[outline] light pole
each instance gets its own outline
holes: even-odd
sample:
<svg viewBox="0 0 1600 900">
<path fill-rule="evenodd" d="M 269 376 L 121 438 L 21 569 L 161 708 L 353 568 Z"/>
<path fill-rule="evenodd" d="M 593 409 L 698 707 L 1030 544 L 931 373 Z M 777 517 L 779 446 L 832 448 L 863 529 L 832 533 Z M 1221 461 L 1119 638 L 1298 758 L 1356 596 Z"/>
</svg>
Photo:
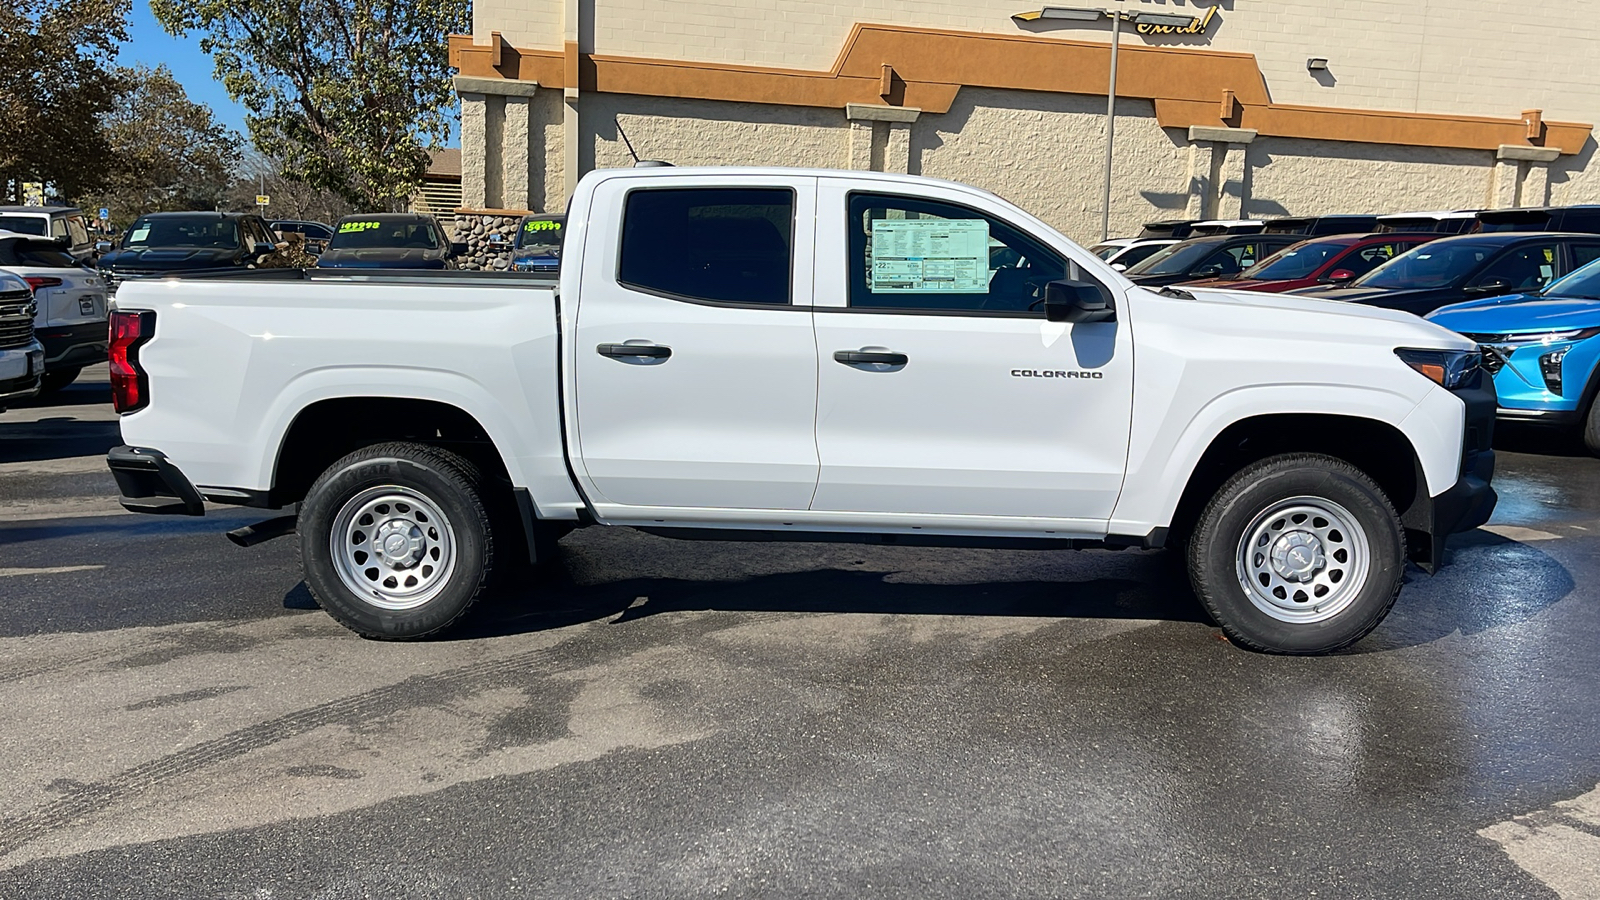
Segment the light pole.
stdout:
<svg viewBox="0 0 1600 900">
<path fill-rule="evenodd" d="M 1115 110 L 1120 39 L 1120 25 L 1124 20 L 1136 25 L 1148 25 L 1187 28 L 1193 26 L 1196 17 L 1161 13 L 1131 12 L 1094 8 L 1045 7 L 1038 14 L 1039 19 L 1057 19 L 1073 21 L 1097 21 L 1103 17 L 1110 18 L 1112 31 L 1108 85 L 1108 100 L 1105 129 L 1106 135 L 1103 181 L 1102 216 L 1102 241 L 1109 239 L 1109 219 L 1112 184 L 1112 170 L 1115 134 Z"/>
</svg>

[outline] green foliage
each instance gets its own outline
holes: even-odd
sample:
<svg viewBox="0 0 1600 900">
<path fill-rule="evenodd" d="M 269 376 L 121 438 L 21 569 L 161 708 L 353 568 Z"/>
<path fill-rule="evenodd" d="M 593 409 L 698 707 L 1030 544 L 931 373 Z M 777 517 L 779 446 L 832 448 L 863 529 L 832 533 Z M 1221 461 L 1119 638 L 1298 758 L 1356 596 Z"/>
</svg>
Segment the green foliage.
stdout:
<svg viewBox="0 0 1600 900">
<path fill-rule="evenodd" d="M 210 107 L 191 101 L 165 64 L 154 69 L 142 67 L 122 71 L 130 89 L 126 99 L 101 121 L 112 150 L 106 189 L 90 198 L 82 205 L 111 207 L 116 224 L 125 225 L 144 212 L 216 208 L 233 182 L 240 159 L 241 135 L 216 121 Z"/>
<path fill-rule="evenodd" d="M 367 209 L 392 208 L 420 182 L 433 150 L 447 137 L 454 103 L 445 35 L 470 30 L 470 0 L 151 0 L 160 23 L 174 35 L 197 30 L 231 96 L 249 110 L 246 120 L 257 149 L 282 162 L 284 175 L 336 193 Z"/>
<path fill-rule="evenodd" d="M 97 117 L 111 109 L 125 87 L 114 62 L 117 47 L 125 38 L 129 0 L 14 0 L 0 5 L 0 193 L 9 193 L 12 200 L 19 199 L 21 181 L 51 182 L 59 192 L 69 196 L 104 185 L 108 173 L 109 141 L 97 124 Z"/>
</svg>

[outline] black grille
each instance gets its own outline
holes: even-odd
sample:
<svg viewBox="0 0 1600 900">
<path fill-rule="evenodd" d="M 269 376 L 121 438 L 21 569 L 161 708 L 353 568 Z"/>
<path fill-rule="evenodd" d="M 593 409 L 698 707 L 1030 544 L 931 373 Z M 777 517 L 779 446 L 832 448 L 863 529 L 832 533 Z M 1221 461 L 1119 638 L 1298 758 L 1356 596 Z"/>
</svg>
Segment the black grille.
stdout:
<svg viewBox="0 0 1600 900">
<path fill-rule="evenodd" d="M 34 340 L 34 316 L 35 310 L 30 291 L 0 292 L 0 349 L 11 349 L 26 346 Z"/>
</svg>

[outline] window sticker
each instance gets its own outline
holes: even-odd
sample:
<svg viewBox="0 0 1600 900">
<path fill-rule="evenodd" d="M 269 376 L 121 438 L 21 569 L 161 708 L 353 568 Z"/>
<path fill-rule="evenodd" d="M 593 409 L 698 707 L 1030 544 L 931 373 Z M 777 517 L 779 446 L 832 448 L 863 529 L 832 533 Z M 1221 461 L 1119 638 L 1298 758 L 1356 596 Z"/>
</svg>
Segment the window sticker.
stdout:
<svg viewBox="0 0 1600 900">
<path fill-rule="evenodd" d="M 989 277 L 989 222 L 979 219 L 952 220 L 936 219 L 886 219 L 873 221 L 870 255 L 871 277 L 869 288 L 872 293 L 926 292 L 987 293 Z"/>
<path fill-rule="evenodd" d="M 561 229 L 563 223 L 545 220 L 526 222 L 523 230 L 526 232 L 551 231 L 556 231 Z"/>
<path fill-rule="evenodd" d="M 145 241 L 148 237 L 150 230 L 149 226 L 133 230 L 129 238 L 130 241 L 135 243 Z"/>
<path fill-rule="evenodd" d="M 341 222 L 338 229 L 341 234 L 347 233 L 360 232 L 371 230 L 376 230 L 380 228 L 380 223 L 376 221 Z"/>
</svg>

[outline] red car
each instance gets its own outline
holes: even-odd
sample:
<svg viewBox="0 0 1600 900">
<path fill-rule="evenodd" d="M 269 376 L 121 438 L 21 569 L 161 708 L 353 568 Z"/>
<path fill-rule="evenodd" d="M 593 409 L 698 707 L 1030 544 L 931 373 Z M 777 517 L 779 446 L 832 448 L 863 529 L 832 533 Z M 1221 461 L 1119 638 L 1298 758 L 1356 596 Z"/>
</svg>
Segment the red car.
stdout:
<svg viewBox="0 0 1600 900">
<path fill-rule="evenodd" d="M 1188 282 L 1184 286 L 1272 292 L 1284 292 L 1300 288 L 1342 284 L 1362 275 L 1397 255 L 1441 236 L 1430 233 L 1383 233 L 1327 236 L 1296 243 L 1264 259 L 1238 276 Z"/>
</svg>

